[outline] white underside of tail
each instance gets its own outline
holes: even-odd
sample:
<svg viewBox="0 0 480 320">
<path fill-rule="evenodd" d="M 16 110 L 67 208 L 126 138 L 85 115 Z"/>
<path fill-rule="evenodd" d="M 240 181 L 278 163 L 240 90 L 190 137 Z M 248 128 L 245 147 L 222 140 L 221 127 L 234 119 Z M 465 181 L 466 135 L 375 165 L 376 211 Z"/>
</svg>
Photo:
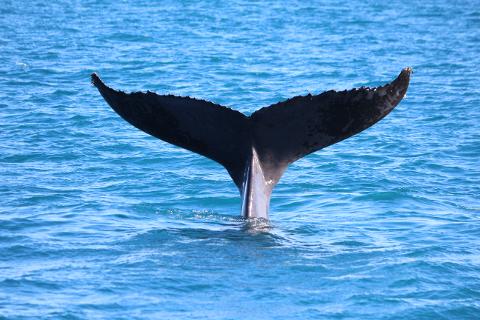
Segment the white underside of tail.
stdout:
<svg viewBox="0 0 480 320">
<path fill-rule="evenodd" d="M 268 215 L 271 192 L 271 185 L 265 179 L 264 173 L 259 160 L 258 155 L 254 147 L 252 147 L 252 158 L 248 161 L 245 172 L 245 177 L 241 194 L 242 194 L 242 214 L 244 218 L 259 218 L 268 219 Z"/>
</svg>

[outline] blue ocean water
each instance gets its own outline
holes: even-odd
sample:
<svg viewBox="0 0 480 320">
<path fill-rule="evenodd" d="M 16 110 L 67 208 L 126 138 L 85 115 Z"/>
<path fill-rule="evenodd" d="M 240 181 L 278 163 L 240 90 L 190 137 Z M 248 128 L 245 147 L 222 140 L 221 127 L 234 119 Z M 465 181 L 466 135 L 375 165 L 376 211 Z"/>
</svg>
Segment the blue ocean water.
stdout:
<svg viewBox="0 0 480 320">
<path fill-rule="evenodd" d="M 359 2 L 249 1 L 1 1 L 0 23 L 0 318 L 122 319 L 147 318 L 181 319 L 480 319 L 480 6 L 478 1 L 363 1 Z M 269 226 L 254 229 L 240 218 L 240 198 L 226 171 L 214 162 L 152 138 L 129 125 L 113 112 L 90 84 L 89 75 L 97 71 L 110 86 L 126 90 L 146 90 L 199 97 L 251 114 L 256 109 L 296 95 L 367 85 L 380 85 L 392 80 L 406 65 L 415 69 L 406 99 L 384 120 L 361 134 L 302 159 L 290 167 L 273 193 Z"/>
</svg>

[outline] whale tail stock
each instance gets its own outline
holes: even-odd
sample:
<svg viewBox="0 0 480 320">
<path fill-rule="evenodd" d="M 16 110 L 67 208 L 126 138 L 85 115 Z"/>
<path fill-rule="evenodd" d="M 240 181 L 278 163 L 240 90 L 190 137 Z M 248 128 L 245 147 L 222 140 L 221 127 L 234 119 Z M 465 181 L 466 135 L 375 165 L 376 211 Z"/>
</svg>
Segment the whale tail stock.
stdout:
<svg viewBox="0 0 480 320">
<path fill-rule="evenodd" d="M 92 74 L 92 81 L 108 104 L 123 118 L 137 128 L 155 137 L 204 156 L 218 162 L 226 168 L 243 197 L 242 211 L 245 217 L 258 217 L 267 218 L 269 201 L 272 190 L 289 164 L 309 154 L 354 135 L 373 125 L 387 115 L 403 98 L 407 90 L 412 69 L 405 67 L 394 81 L 383 86 L 372 88 L 365 87 L 337 92 L 332 90 L 315 95 L 298 96 L 258 110 L 248 117 L 238 111 L 206 101 L 192 98 L 169 95 L 159 95 L 149 91 L 128 93 L 115 90 L 105 85 L 96 74 Z"/>
</svg>

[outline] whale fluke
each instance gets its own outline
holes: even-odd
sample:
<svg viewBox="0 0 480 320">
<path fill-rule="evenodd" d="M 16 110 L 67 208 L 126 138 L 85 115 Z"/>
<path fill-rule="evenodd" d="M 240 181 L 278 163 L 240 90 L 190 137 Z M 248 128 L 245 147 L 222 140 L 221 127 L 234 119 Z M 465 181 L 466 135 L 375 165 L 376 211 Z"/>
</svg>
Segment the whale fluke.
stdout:
<svg viewBox="0 0 480 320">
<path fill-rule="evenodd" d="M 242 211 L 244 216 L 249 218 L 253 217 L 268 218 L 268 210 L 271 192 L 289 164 L 309 154 L 361 132 L 386 116 L 403 98 L 407 90 L 412 69 L 406 67 L 393 82 L 376 88 L 365 87 L 337 92 L 332 90 L 315 95 L 298 96 L 258 110 L 248 117 L 237 111 L 208 101 L 170 95 L 159 95 L 150 91 L 127 93 L 107 87 L 96 74 L 92 74 L 92 82 L 110 106 L 123 118 L 136 127 L 157 138 L 210 158 L 224 166 L 239 189 L 243 198 Z"/>
</svg>

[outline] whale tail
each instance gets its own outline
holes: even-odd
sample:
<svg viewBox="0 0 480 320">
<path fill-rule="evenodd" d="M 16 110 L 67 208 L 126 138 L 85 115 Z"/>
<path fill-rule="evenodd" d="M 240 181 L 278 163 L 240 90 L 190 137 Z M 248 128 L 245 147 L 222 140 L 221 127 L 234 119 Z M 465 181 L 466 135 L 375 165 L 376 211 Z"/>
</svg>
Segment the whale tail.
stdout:
<svg viewBox="0 0 480 320">
<path fill-rule="evenodd" d="M 289 164 L 309 154 L 361 132 L 374 124 L 390 113 L 406 94 L 412 69 L 405 67 L 394 81 L 383 86 L 372 88 L 365 87 L 337 92 L 332 90 L 315 95 L 298 96 L 258 110 L 248 117 L 237 111 L 208 101 L 170 95 L 159 95 L 150 91 L 127 93 L 115 90 L 105 85 L 96 74 L 92 74 L 92 81 L 108 104 L 123 118 L 137 128 L 157 138 L 212 159 L 225 167 L 247 203 L 254 202 L 247 199 L 255 193 L 255 185 L 269 199 L 272 190 Z M 254 209 L 268 212 L 268 200 L 264 209 Z M 253 212 L 245 216 L 260 216 Z"/>
</svg>

